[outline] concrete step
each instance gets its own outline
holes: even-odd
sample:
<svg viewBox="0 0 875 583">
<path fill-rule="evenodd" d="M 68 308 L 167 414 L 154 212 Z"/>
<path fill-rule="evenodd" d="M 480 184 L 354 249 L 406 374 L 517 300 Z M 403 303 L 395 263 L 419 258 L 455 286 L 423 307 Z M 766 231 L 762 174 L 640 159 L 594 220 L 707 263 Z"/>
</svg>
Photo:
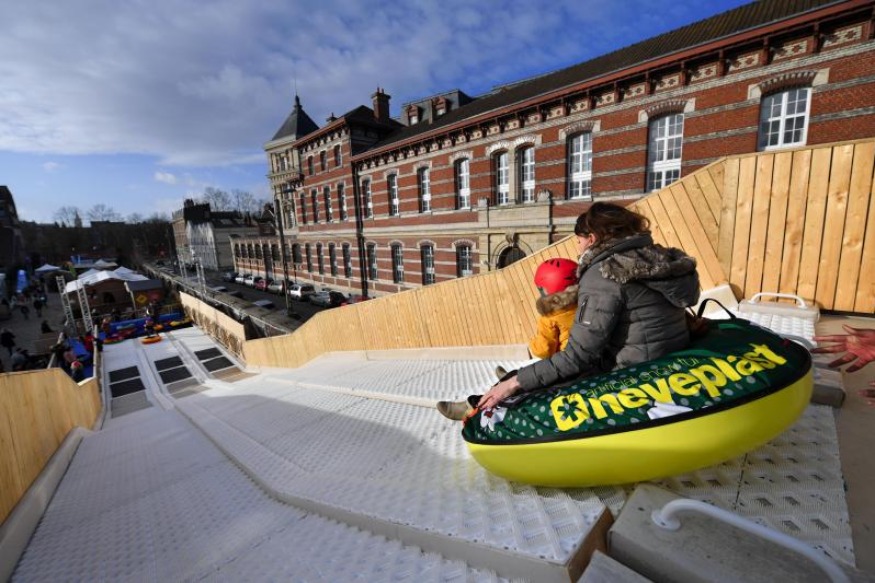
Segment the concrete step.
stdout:
<svg viewBox="0 0 875 583">
<path fill-rule="evenodd" d="M 668 530 L 654 523 L 653 513 L 679 497 L 669 491 L 650 485 L 639 485 L 630 497 L 608 535 L 608 551 L 611 557 L 644 576 L 658 582 L 699 583 L 733 583 L 738 581 L 770 583 L 776 581 L 821 582 L 830 580 L 822 567 L 806 556 L 720 520 L 697 512 L 686 511 L 679 515 L 680 529 Z M 824 554 L 823 558 L 832 563 L 851 580 L 865 581 L 867 576 L 843 563 L 835 562 Z"/>
<path fill-rule="evenodd" d="M 593 555 L 589 564 L 584 572 L 583 576 L 578 581 L 578 583 L 651 583 L 651 580 L 643 576 L 607 555 L 597 550 Z"/>
</svg>

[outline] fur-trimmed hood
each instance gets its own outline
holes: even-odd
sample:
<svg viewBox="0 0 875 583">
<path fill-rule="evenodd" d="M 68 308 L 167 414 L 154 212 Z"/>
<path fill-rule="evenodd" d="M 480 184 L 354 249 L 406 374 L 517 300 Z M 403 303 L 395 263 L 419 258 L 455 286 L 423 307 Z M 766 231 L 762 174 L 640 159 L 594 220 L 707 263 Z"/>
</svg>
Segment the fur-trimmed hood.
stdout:
<svg viewBox="0 0 875 583">
<path fill-rule="evenodd" d="M 696 260 L 679 249 L 663 247 L 654 243 L 649 233 L 645 233 L 595 244 L 580 257 L 579 275 L 597 263 L 600 274 L 607 279 L 623 284 L 635 281 L 659 292 L 677 307 L 686 307 L 694 304 L 698 299 L 698 277 L 696 271 Z"/>
<path fill-rule="evenodd" d="M 539 314 L 543 316 L 549 316 L 556 313 L 577 305 L 578 301 L 578 295 L 579 285 L 570 285 L 562 291 L 540 297 L 536 302 L 536 308 Z"/>
</svg>

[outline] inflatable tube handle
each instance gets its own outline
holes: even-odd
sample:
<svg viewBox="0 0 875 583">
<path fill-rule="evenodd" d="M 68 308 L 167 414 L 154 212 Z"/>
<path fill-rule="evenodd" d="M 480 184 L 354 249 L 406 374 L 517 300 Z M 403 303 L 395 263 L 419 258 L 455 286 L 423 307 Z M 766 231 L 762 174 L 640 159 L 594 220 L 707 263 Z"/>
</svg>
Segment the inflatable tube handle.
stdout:
<svg viewBox="0 0 875 583">
<path fill-rule="evenodd" d="M 735 319 L 738 317 L 727 308 L 721 302 L 715 298 L 707 298 L 700 304 L 698 310 L 695 314 L 695 317 L 702 318 L 706 307 L 709 302 L 714 302 L 724 310 L 728 315 L 730 319 Z"/>
<path fill-rule="evenodd" d="M 804 309 L 809 307 L 808 306 L 805 301 L 799 296 L 794 294 L 771 292 L 761 292 L 754 295 L 749 301 L 749 303 L 758 303 L 761 297 L 766 297 L 790 299 L 795 301 L 799 307 Z"/>
<path fill-rule="evenodd" d="M 850 578 L 835 561 L 806 544 L 788 535 L 753 522 L 726 510 L 697 500 L 679 498 L 668 503 L 661 509 L 653 510 L 651 517 L 655 525 L 666 530 L 678 530 L 681 525 L 677 513 L 685 511 L 694 511 L 725 522 L 735 527 L 779 545 L 802 555 L 816 564 L 829 578 L 834 583 L 850 583 Z"/>
</svg>

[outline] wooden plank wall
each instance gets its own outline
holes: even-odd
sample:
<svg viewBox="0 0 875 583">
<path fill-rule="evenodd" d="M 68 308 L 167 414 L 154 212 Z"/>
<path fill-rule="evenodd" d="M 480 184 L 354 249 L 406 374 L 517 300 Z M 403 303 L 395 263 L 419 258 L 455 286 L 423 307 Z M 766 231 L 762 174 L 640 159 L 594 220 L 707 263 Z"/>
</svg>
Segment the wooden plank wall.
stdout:
<svg viewBox="0 0 875 583">
<path fill-rule="evenodd" d="M 822 309 L 875 314 L 875 140 L 863 140 L 791 150 L 736 156 L 720 160 L 655 193 L 638 200 L 630 207 L 650 218 L 654 238 L 662 244 L 681 248 L 696 258 L 703 289 L 729 282 L 739 300 L 762 291 L 792 293 L 817 302 Z M 535 326 L 533 273 L 539 263 L 549 257 L 576 257 L 576 244 L 572 236 L 504 269 L 320 313 L 292 335 L 245 342 L 244 355 L 249 365 L 297 366 L 327 351 L 515 344 L 527 342 Z"/>
<path fill-rule="evenodd" d="M 246 341 L 245 329 L 242 324 L 213 307 L 184 292 L 180 292 L 181 303 L 184 311 L 201 329 L 215 339 L 232 353 L 242 358 L 243 346 Z"/>
<path fill-rule="evenodd" d="M 76 383 L 59 368 L 45 370 L 0 374 L 0 522 L 4 521 L 65 438 L 69 431 L 77 426 L 92 428 L 102 407 L 97 379 L 93 378 L 80 384 Z"/>
</svg>

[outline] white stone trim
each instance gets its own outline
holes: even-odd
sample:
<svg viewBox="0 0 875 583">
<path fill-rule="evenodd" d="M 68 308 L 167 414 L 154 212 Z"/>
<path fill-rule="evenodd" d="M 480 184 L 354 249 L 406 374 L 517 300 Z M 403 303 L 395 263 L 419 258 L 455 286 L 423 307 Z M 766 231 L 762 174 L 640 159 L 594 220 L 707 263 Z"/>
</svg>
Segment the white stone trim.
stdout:
<svg viewBox="0 0 875 583">
<path fill-rule="evenodd" d="M 829 82 L 829 67 L 817 70 L 813 70 L 791 71 L 775 75 L 764 81 L 754 84 L 748 85 L 748 100 L 760 100 L 764 94 L 771 92 L 773 88 L 788 88 L 792 86 L 805 87 L 814 87 L 824 85 Z"/>
<path fill-rule="evenodd" d="M 592 133 L 596 133 L 600 131 L 601 119 L 596 119 L 594 120 L 582 120 L 574 123 L 559 130 L 559 141 L 564 141 L 571 135 L 588 132 Z"/>
<path fill-rule="evenodd" d="M 694 112 L 696 99 L 694 96 L 689 98 L 683 98 L 660 101 L 652 104 L 638 112 L 638 119 L 639 123 L 648 123 L 651 117 L 658 116 L 667 113 L 682 113 L 686 114 Z"/>
</svg>

